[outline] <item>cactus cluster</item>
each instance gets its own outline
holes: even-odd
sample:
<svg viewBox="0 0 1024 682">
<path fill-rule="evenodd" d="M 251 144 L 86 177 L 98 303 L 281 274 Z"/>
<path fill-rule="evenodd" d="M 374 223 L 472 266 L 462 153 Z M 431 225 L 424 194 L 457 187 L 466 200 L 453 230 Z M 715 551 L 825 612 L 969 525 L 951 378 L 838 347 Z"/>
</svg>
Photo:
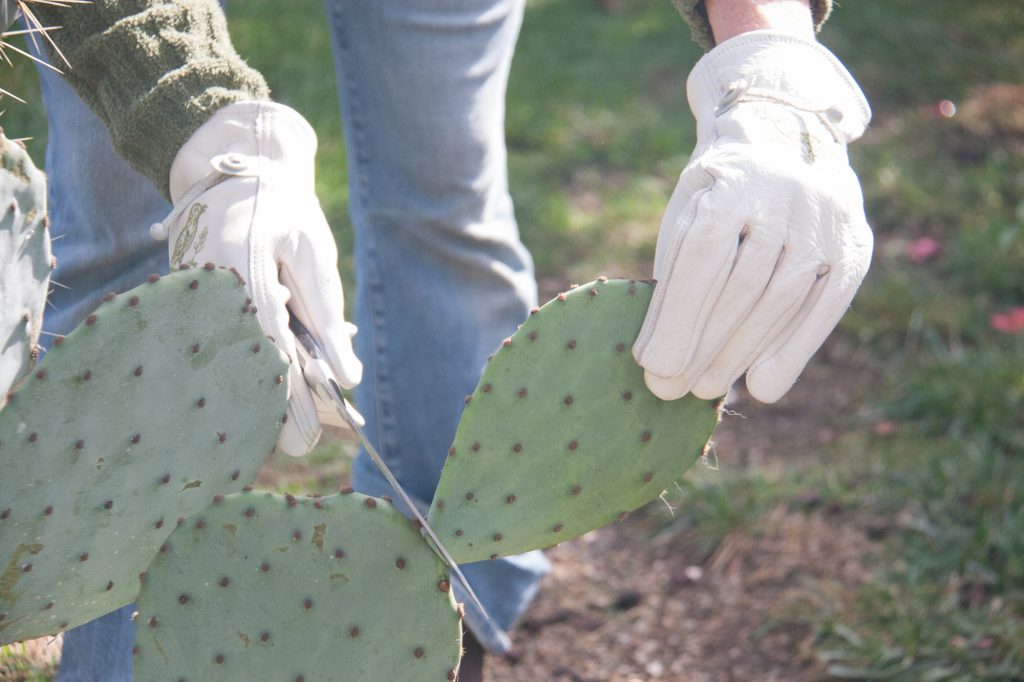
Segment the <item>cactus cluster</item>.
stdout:
<svg viewBox="0 0 1024 682">
<path fill-rule="evenodd" d="M 235 276 L 223 270 L 198 268 L 158 277 L 122 295 L 112 295 L 72 333 L 57 343 L 0 412 L 0 628 L 0 643 L 62 631 L 132 602 L 139 589 L 141 575 L 175 526 L 207 506 L 215 496 L 236 492 L 254 479 L 258 468 L 273 447 L 286 407 L 286 364 L 281 353 L 265 339 L 253 315 L 242 307 L 243 291 Z"/>
<path fill-rule="evenodd" d="M 22 145 L 7 138 L 0 129 L 0 396 L 29 371 L 37 352 L 36 341 L 40 332 L 49 284 L 49 275 L 53 265 L 46 213 L 46 185 L 44 176 L 34 165 Z"/>
<path fill-rule="evenodd" d="M 211 265 L 184 269 L 121 294 L 112 294 L 28 374 L 50 271 L 42 179 L 25 155 L 0 136 L 0 332 L 6 340 L 0 360 L 0 383 L 17 382 L 0 415 L 0 644 L 59 632 L 138 600 L 134 669 L 138 680 L 455 680 L 461 652 L 461 610 L 452 597 L 449 572 L 416 528 L 387 501 L 349 491 L 323 499 L 252 491 L 250 485 L 284 422 L 288 390 L 286 358 L 261 332 L 238 276 Z M 666 403 L 651 395 L 629 351 L 650 300 L 650 283 L 601 279 L 560 296 L 535 312 L 493 356 L 466 407 L 430 511 L 429 522 L 460 564 L 541 548 L 592 530 L 653 499 L 700 456 L 719 418 L 719 406 L 691 398 Z"/>
</svg>

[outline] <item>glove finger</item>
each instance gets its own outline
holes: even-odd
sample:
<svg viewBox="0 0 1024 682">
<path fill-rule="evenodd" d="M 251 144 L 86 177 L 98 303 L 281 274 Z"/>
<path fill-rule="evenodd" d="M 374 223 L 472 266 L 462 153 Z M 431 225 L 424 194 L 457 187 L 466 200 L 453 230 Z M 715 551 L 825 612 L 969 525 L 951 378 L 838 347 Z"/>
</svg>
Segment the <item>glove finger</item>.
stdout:
<svg viewBox="0 0 1024 682">
<path fill-rule="evenodd" d="M 817 266 L 809 263 L 797 268 L 787 268 L 785 252 L 776 266 L 771 280 L 753 309 L 704 372 L 693 384 L 692 391 L 698 398 L 709 399 L 724 395 L 735 381 L 750 367 L 752 362 L 783 333 L 804 304 L 812 291 L 816 278 Z"/>
<path fill-rule="evenodd" d="M 748 234 L 741 232 L 741 240 L 735 263 L 723 290 L 712 312 L 692 358 L 681 374 L 674 378 L 676 390 L 684 388 L 688 391 L 694 387 L 727 345 L 732 344 L 742 347 L 751 347 L 760 342 L 762 337 L 749 335 L 754 331 L 742 325 L 764 294 L 781 259 L 783 252 L 781 239 L 772 237 L 772 230 L 754 228 Z"/>
<path fill-rule="evenodd" d="M 263 272 L 257 277 L 254 272 L 254 297 L 260 304 L 257 310 L 257 317 L 264 330 L 290 360 L 288 418 L 282 426 L 278 439 L 278 445 L 286 454 L 297 457 L 305 455 L 315 446 L 322 432 L 313 395 L 306 383 L 297 358 L 296 341 L 289 328 L 289 290 L 277 280 L 276 264 L 267 258 Z"/>
<path fill-rule="evenodd" d="M 343 388 L 352 388 L 360 382 L 362 375 L 362 365 L 355 354 L 351 341 L 357 328 L 345 320 L 343 291 L 337 268 L 337 251 L 322 214 L 313 218 L 323 222 L 323 230 L 309 230 L 296 234 L 289 244 L 290 248 L 279 254 L 281 282 L 291 291 L 290 309 L 323 346 L 330 366 Z M 324 238 L 316 239 L 317 234 Z"/>
<path fill-rule="evenodd" d="M 830 272 L 820 277 L 801 308 L 777 338 L 756 357 L 747 373 L 747 387 L 752 396 L 762 402 L 770 403 L 778 400 L 791 388 L 810 359 L 836 326 L 848 308 L 866 273 L 870 257 L 870 245 L 865 253 L 859 254 L 844 266 L 833 266 Z"/>
<path fill-rule="evenodd" d="M 744 216 L 733 208 L 734 203 L 726 196 L 714 196 L 717 189 L 713 188 L 696 197 L 674 220 L 673 237 L 663 244 L 659 279 L 642 327 L 633 349 L 634 357 L 649 373 L 663 377 L 673 377 L 679 374 L 689 363 L 728 278 L 737 253 L 738 239 L 744 227 Z M 671 227 L 663 223 L 662 230 Z"/>
</svg>

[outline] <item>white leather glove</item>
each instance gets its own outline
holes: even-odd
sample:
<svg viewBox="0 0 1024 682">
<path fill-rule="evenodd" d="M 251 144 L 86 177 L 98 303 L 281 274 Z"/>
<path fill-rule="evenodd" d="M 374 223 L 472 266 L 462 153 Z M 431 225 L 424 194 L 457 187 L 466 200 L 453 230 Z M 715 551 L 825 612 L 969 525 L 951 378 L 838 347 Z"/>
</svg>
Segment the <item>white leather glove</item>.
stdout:
<svg viewBox="0 0 1024 682">
<path fill-rule="evenodd" d="M 154 238 L 167 237 L 172 270 L 180 263 L 214 264 L 235 269 L 245 282 L 262 329 L 291 359 L 288 418 L 279 435 L 278 446 L 290 455 L 304 455 L 314 446 L 322 431 L 316 405 L 297 361 L 295 338 L 289 329 L 289 309 L 325 348 L 329 365 L 344 388 L 351 388 L 361 380 L 362 366 L 354 354 L 351 340 L 356 328 L 345 321 L 342 288 L 337 269 L 337 249 L 314 191 L 314 163 L 317 141 L 313 129 L 297 112 L 286 106 L 270 102 L 240 102 L 219 109 L 178 151 L 170 171 L 170 190 L 174 209 L 165 221 L 152 227 Z"/>
<path fill-rule="evenodd" d="M 847 160 L 846 145 L 864 132 L 871 114 L 861 90 L 840 62 L 820 44 L 769 31 L 754 31 L 723 42 L 700 60 L 687 80 L 688 99 L 697 121 L 698 144 L 676 187 L 660 226 L 654 272 L 658 284 L 633 352 L 649 388 L 662 399 L 676 399 L 690 392 L 704 400 L 724 395 L 744 371 L 751 396 L 769 404 L 784 395 L 845 312 L 868 269 L 874 239 L 864 216 L 860 185 Z"/>
</svg>

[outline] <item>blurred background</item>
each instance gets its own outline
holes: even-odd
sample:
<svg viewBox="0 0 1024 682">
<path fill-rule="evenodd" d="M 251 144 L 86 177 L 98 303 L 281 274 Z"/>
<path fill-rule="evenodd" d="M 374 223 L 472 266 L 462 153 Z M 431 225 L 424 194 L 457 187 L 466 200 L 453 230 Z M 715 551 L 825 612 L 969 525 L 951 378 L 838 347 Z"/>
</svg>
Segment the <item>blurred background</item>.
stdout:
<svg viewBox="0 0 1024 682">
<path fill-rule="evenodd" d="M 1017 0 L 858 0 L 839 7 L 820 37 L 858 78 L 874 109 L 872 128 L 849 152 L 861 179 L 877 244 L 872 269 L 853 307 L 792 392 L 775 406 L 760 406 L 736 387 L 708 462 L 699 463 L 658 501 L 625 521 L 551 550 L 555 570 L 517 632 L 515 656 L 491 663 L 494 680 L 938 680 L 1023 680 L 1024 674 L 1024 4 Z M 701 53 L 668 0 L 530 0 L 511 76 L 507 116 L 512 191 L 524 240 L 534 253 L 543 297 L 600 275 L 650 276 L 659 218 L 694 142 L 693 121 L 685 102 L 685 77 Z M 323 9 L 316 0 L 228 0 L 230 27 L 238 51 L 267 77 L 276 98 L 302 111 L 319 133 L 318 190 L 342 249 L 341 270 L 351 289 L 345 158 Z M 331 492 L 346 480 L 353 444 L 340 433 L 305 460 L 273 459 L 261 474 L 261 484 L 295 492 Z M 41 165 L 46 145 L 45 117 L 31 64 L 0 65 L 0 85 L 29 101 L 4 100 L 1 124 L 10 137 L 30 137 L 27 148 Z M 5 646 L 0 653 L 0 680 L 50 680 L 59 654 L 59 640 Z"/>
</svg>

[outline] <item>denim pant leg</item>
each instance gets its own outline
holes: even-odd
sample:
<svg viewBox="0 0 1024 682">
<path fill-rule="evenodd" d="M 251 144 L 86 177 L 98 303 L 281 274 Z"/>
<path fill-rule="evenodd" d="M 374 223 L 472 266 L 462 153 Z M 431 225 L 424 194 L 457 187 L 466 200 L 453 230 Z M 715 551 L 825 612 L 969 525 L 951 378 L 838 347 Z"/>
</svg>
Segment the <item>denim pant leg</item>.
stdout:
<svg viewBox="0 0 1024 682">
<path fill-rule="evenodd" d="M 164 218 L 170 207 L 149 180 L 134 171 L 112 150 L 106 128 L 60 77 L 40 68 L 42 92 L 48 116 L 49 142 L 46 154 L 49 211 L 54 254 L 58 263 L 44 320 L 44 331 L 50 334 L 67 334 L 97 305 L 105 292 L 123 291 L 144 282 L 149 273 L 166 273 L 168 262 L 165 243 L 156 243 L 148 235 L 148 225 Z M 132 678 L 132 650 L 134 635 L 133 604 L 66 632 L 58 680 L 62 682 L 130 682 Z M 43 334 L 41 344 L 47 348 L 53 337 Z"/>
<path fill-rule="evenodd" d="M 355 231 L 357 352 L 366 370 L 356 394 L 357 405 L 367 419 L 367 433 L 409 493 L 425 506 L 431 500 L 467 395 L 474 389 L 488 356 L 527 316 L 537 297 L 532 262 L 519 237 L 508 189 L 504 132 L 504 100 L 510 63 L 523 12 L 523 0 L 325 0 L 334 49 L 349 159 L 351 210 Z M 467 624 L 488 650 L 503 651 L 510 647 L 506 631 L 529 603 L 549 565 L 541 551 L 462 567 L 494 621 L 486 623 L 456 585 L 456 598 L 467 604 Z M 354 487 L 378 496 L 392 492 L 363 451 L 354 462 Z"/>
</svg>

